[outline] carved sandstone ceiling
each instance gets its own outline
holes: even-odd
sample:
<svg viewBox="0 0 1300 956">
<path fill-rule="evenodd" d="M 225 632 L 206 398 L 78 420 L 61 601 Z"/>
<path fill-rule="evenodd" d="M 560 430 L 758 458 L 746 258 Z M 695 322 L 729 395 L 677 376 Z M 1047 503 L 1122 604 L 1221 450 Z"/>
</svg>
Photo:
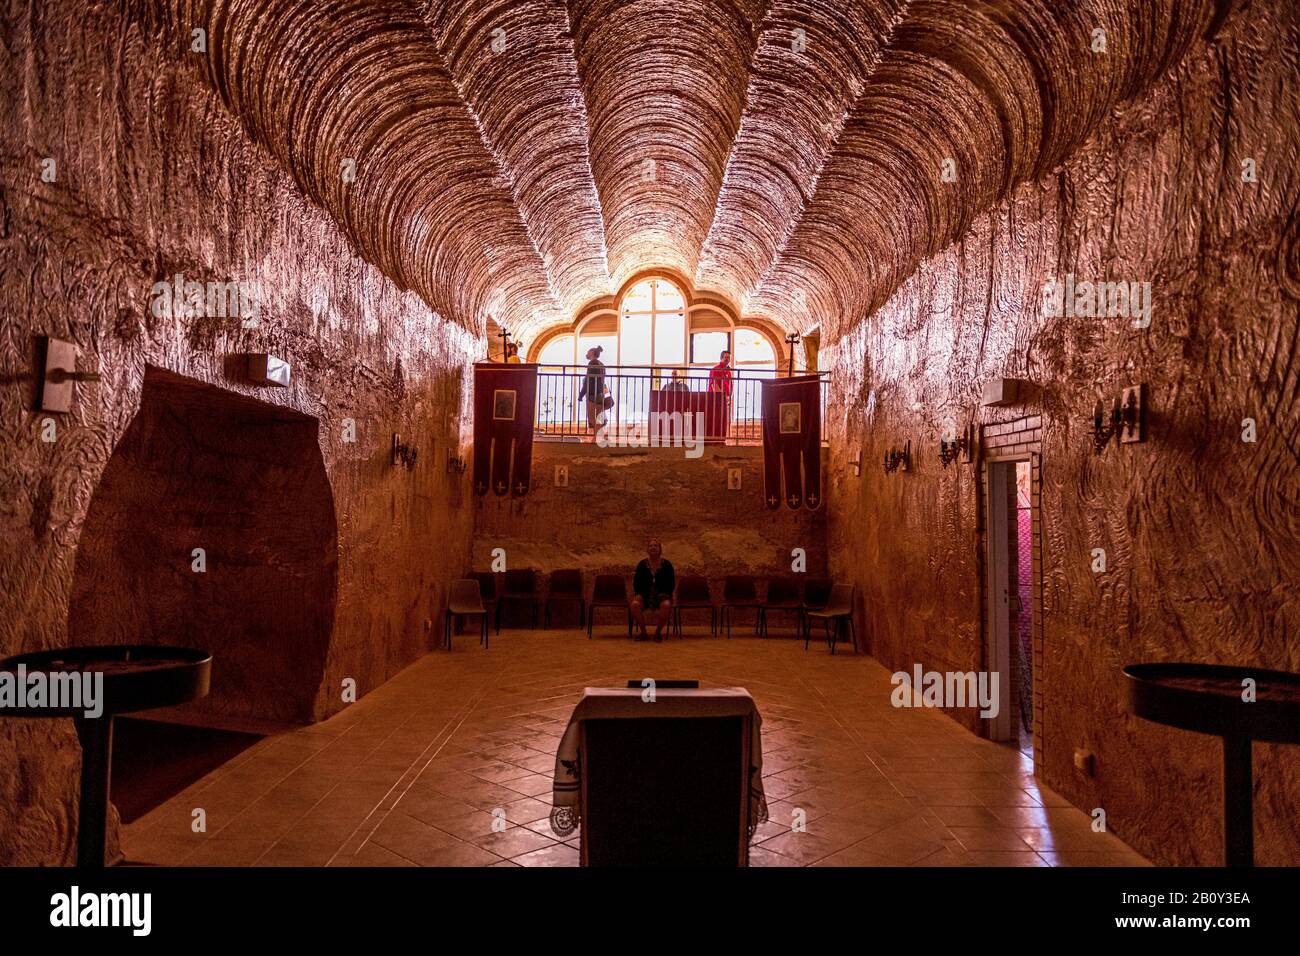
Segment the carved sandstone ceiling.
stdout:
<svg viewBox="0 0 1300 956">
<path fill-rule="evenodd" d="M 427 0 L 143 0 L 150 24 L 184 41 L 196 27 L 208 31 L 201 75 L 248 130 L 345 229 L 359 253 L 448 318 L 480 331 L 490 314 L 528 341 L 647 267 L 668 267 L 732 301 L 740 311 L 832 337 L 882 303 L 919 262 L 950 243 L 1017 184 L 1044 175 L 1083 143 L 1118 104 L 1142 91 L 1177 61 L 1222 13 L 1223 0 Z"/>
</svg>

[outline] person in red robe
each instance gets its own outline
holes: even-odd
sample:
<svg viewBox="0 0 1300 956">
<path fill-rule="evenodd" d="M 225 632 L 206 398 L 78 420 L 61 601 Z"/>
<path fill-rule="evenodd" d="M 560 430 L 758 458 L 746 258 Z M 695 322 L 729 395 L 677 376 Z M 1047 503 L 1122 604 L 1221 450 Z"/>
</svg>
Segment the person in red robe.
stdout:
<svg viewBox="0 0 1300 956">
<path fill-rule="evenodd" d="M 723 394 L 726 400 L 731 400 L 733 373 L 730 365 L 731 355 L 730 351 L 722 351 L 719 362 L 710 371 L 708 388 L 710 392 L 718 392 Z"/>
<path fill-rule="evenodd" d="M 718 364 L 710 370 L 708 389 L 710 393 L 721 395 L 722 408 L 720 417 L 708 429 L 712 437 L 725 438 L 731 418 L 731 401 L 734 373 L 731 367 L 731 351 L 722 351 Z M 714 435 L 715 431 L 720 433 Z"/>
</svg>

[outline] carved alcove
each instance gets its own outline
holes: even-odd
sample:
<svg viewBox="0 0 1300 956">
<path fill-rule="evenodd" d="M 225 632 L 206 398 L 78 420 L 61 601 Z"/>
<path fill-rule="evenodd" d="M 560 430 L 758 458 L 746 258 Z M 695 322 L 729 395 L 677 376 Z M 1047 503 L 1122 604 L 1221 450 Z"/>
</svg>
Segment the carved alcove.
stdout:
<svg viewBox="0 0 1300 956">
<path fill-rule="evenodd" d="M 279 722 L 308 722 L 323 674 L 334 617 L 338 572 L 336 519 L 332 493 L 319 448 L 317 419 L 149 366 L 146 372 L 139 411 L 114 451 L 92 499 L 79 543 L 69 615 L 69 639 L 76 644 L 152 643 L 206 648 L 213 656 L 211 695 L 184 708 L 191 719 L 251 718 Z M 202 570 L 197 570 L 195 549 L 202 549 Z"/>
</svg>

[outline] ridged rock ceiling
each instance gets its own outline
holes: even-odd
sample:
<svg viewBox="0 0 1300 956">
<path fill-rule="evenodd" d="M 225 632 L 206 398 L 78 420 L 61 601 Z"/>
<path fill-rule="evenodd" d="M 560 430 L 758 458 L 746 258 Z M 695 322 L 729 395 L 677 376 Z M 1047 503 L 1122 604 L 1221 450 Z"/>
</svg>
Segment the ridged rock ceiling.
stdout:
<svg viewBox="0 0 1300 956">
<path fill-rule="evenodd" d="M 345 229 L 359 252 L 447 317 L 480 332 L 489 314 L 527 341 L 646 267 L 673 268 L 749 313 L 831 338 L 883 302 L 920 261 L 958 238 L 973 219 L 1023 181 L 1046 174 L 1083 143 L 1114 107 L 1161 76 L 1211 25 L 1229 0 L 985 0 L 429 0 L 138 0 L 143 19 L 178 47 L 246 128 Z M 195 28 L 207 30 L 207 56 L 187 53 Z"/>
</svg>

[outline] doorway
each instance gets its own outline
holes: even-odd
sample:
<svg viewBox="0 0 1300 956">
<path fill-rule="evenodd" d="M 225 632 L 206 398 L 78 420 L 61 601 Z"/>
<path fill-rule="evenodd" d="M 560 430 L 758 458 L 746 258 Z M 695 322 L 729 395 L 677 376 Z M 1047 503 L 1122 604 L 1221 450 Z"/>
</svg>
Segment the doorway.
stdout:
<svg viewBox="0 0 1300 956">
<path fill-rule="evenodd" d="M 1037 607 L 1034 573 L 1034 545 L 1037 528 L 1033 489 L 1034 467 L 1030 458 L 989 461 L 987 473 L 988 500 L 987 569 L 989 668 L 999 674 L 998 714 L 990 722 L 990 739 L 1014 744 L 1026 757 L 1034 758 L 1034 617 Z"/>
</svg>

